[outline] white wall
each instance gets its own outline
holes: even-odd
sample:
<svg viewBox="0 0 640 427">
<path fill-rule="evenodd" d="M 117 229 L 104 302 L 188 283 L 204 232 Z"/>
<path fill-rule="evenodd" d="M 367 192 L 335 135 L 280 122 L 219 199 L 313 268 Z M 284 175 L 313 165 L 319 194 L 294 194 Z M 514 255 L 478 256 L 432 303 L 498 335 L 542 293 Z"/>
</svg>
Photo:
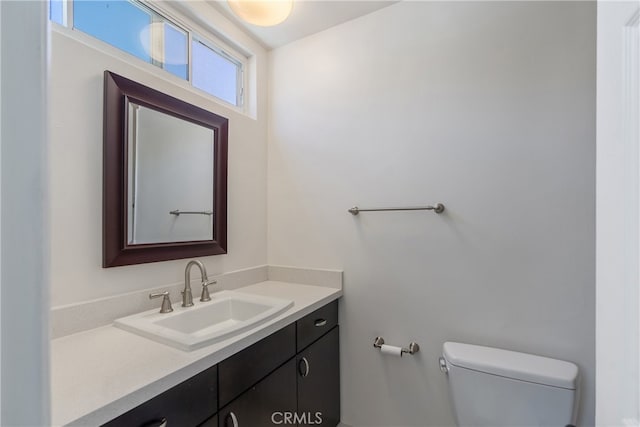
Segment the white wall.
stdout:
<svg viewBox="0 0 640 427">
<path fill-rule="evenodd" d="M 50 420 L 48 304 L 49 280 L 49 242 L 47 217 L 49 204 L 46 189 L 48 145 L 47 131 L 48 25 L 47 2 L 1 1 L 0 6 L 1 15 L 0 34 L 2 42 L 0 49 L 2 99 L 0 106 L 2 127 L 0 137 L 1 162 L 0 231 L 2 237 L 0 254 L 1 270 L 1 322 L 0 339 L 1 409 L 0 426 L 46 426 Z"/>
<path fill-rule="evenodd" d="M 266 264 L 266 56 L 263 49 L 238 31 L 236 39 L 256 55 L 250 64 L 258 91 L 251 94 L 257 120 L 237 112 L 188 87 L 186 83 L 148 64 L 141 63 L 107 46 L 99 49 L 81 41 L 91 38 L 69 35 L 70 31 L 58 28 L 52 35 L 51 124 L 51 152 L 49 182 L 51 197 L 52 306 L 57 306 L 182 281 L 184 276 L 185 260 L 103 269 L 101 265 L 102 255 L 102 137 L 103 70 L 109 70 L 215 113 L 229 118 L 228 233 L 228 254 L 202 258 L 211 276 L 219 273 Z M 215 26 L 217 18 L 228 35 L 234 31 L 216 14 L 207 10 L 203 14 Z M 198 2 L 192 7 L 206 7 L 206 3 Z"/>
<path fill-rule="evenodd" d="M 446 381 L 437 364 L 443 342 L 449 340 L 508 348 L 577 362 L 583 375 L 581 426 L 594 424 L 595 82 L 595 3 L 499 2 L 403 2 L 273 51 L 270 56 L 270 109 L 268 213 L 269 264 L 344 269 L 345 293 L 341 306 L 342 422 L 356 426 L 434 426 L 453 425 Z M 424 205 L 442 201 L 448 210 L 441 216 L 428 212 L 364 213 L 355 218 L 347 213 L 349 207 Z M 375 335 L 382 335 L 390 344 L 405 345 L 413 339 L 421 345 L 420 354 L 400 360 L 383 356 L 371 346 Z"/>
</svg>

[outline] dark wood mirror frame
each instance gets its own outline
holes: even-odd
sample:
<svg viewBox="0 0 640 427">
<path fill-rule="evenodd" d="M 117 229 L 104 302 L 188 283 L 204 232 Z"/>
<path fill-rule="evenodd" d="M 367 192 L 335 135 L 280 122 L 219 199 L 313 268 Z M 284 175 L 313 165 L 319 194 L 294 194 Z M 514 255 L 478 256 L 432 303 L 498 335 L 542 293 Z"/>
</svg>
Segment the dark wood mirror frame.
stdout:
<svg viewBox="0 0 640 427">
<path fill-rule="evenodd" d="M 182 101 L 106 70 L 104 76 L 103 180 L 103 267 L 111 267 L 221 254 L 226 253 L 227 243 L 227 167 L 228 145 L 228 119 Z M 214 131 L 214 187 L 213 201 L 214 218 L 212 240 L 129 245 L 127 235 L 127 151 L 127 139 L 128 105 L 130 101 L 175 117 L 207 127 Z"/>
</svg>

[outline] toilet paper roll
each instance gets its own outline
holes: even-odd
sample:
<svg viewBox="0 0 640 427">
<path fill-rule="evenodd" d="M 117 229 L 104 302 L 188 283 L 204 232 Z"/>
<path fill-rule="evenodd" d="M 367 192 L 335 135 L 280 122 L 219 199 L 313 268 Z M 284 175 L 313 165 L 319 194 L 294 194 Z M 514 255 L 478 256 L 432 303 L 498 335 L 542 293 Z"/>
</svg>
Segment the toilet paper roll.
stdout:
<svg viewBox="0 0 640 427">
<path fill-rule="evenodd" d="M 391 355 L 396 356 L 402 357 L 402 348 L 400 347 L 383 344 L 380 349 L 382 353 Z"/>
</svg>

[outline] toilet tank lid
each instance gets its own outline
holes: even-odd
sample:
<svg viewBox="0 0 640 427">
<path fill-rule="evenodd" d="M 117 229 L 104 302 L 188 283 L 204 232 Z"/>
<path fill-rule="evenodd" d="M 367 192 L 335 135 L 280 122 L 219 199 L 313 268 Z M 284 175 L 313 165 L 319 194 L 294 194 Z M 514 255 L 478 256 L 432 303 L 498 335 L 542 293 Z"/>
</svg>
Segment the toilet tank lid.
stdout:
<svg viewBox="0 0 640 427">
<path fill-rule="evenodd" d="M 456 366 L 514 379 L 573 390 L 578 388 L 578 367 L 570 362 L 539 356 L 500 349 L 453 342 L 446 342 L 443 346 L 443 355 L 449 364 Z"/>
</svg>

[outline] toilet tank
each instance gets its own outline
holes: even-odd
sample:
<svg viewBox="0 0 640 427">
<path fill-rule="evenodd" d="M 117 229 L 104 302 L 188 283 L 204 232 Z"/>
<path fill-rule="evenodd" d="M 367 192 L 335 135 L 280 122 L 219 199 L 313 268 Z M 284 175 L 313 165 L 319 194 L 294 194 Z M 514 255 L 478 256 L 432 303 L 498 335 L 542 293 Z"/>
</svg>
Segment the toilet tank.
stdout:
<svg viewBox="0 0 640 427">
<path fill-rule="evenodd" d="M 447 371 L 450 393 L 458 426 L 481 427 L 550 426 L 556 427 L 573 426 L 576 421 L 579 386 L 578 368 L 574 363 L 522 353 L 493 348 L 453 342 L 446 342 L 443 346 L 443 354 L 442 369 Z"/>
</svg>

